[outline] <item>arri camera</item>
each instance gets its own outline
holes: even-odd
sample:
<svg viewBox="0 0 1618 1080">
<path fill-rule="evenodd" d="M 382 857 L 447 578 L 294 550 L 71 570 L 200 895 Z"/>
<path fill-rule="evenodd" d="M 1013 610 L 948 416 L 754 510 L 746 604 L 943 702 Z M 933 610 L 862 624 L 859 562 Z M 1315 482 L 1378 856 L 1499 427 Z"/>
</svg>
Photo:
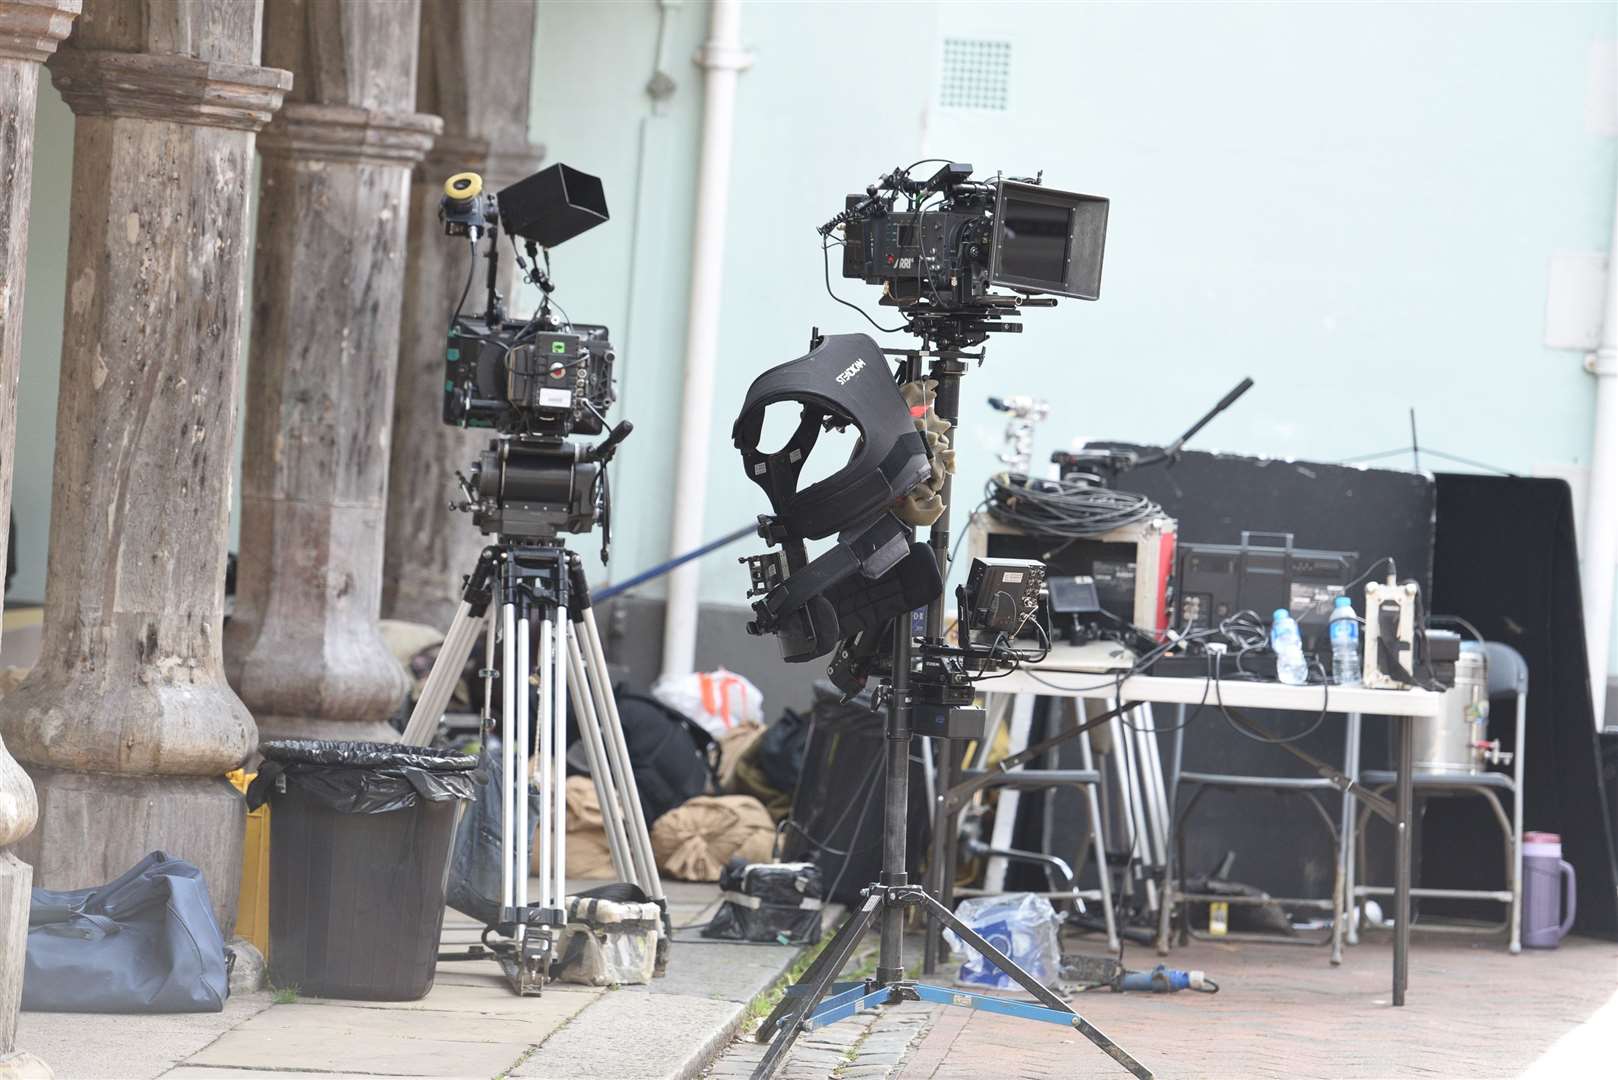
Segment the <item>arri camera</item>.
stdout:
<svg viewBox="0 0 1618 1080">
<path fill-rule="evenodd" d="M 970 164 L 947 162 L 927 179 L 912 179 L 909 169 L 895 170 L 868 187 L 865 195 L 848 195 L 845 210 L 819 228 L 823 238 L 843 228 L 843 276 L 884 286 L 883 304 L 905 308 L 913 317 L 926 313 L 973 313 L 990 320 L 1029 302 L 1032 296 L 1098 299 L 1109 203 L 1106 198 L 1045 188 L 1038 178 L 973 180 Z M 984 330 L 1016 330 L 1016 325 L 1002 324 Z"/>
<path fill-rule="evenodd" d="M 613 372 L 615 353 L 605 326 L 572 323 L 551 299 L 554 287 L 549 270 L 549 249 L 609 219 L 600 179 L 559 163 L 490 195 L 476 173 L 460 173 L 447 180 L 439 214 L 447 235 L 468 237 L 475 257 L 478 241 L 487 239 L 486 305 L 482 315 L 461 314 L 476 268 L 475 260 L 448 329 L 442 418 L 447 424 L 499 432 L 473 467 L 470 479 L 457 473 L 465 498 L 456 508 L 471 512 L 481 532 L 524 540 L 552 540 L 561 532 L 587 533 L 598 521 L 603 524 L 603 551 L 610 542 L 606 463 L 632 428 L 625 420 L 594 448 L 567 442 L 569 435 L 597 435 L 606 429 L 605 413 L 615 399 Z M 497 287 L 498 237 L 503 225 L 518 265 L 541 294 L 541 304 L 530 319 L 509 319 Z"/>
</svg>

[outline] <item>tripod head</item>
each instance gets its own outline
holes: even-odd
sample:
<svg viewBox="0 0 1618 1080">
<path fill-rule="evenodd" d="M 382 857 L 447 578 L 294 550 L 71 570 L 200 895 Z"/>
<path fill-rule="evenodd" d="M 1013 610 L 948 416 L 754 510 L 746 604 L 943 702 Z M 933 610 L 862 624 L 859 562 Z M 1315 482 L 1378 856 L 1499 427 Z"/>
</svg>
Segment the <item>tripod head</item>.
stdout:
<svg viewBox="0 0 1618 1080">
<path fill-rule="evenodd" d="M 471 468 L 470 478 L 458 471 L 455 476 L 465 498 L 450 505 L 455 510 L 470 513 L 481 532 L 509 543 L 558 543 L 561 533 L 587 533 L 599 522 L 602 526 L 602 556 L 605 561 L 610 549 L 610 495 L 606 466 L 624 439 L 633 431 L 633 425 L 626 420 L 619 422 L 603 440 L 591 447 L 554 437 L 513 437 L 493 439 Z"/>
</svg>

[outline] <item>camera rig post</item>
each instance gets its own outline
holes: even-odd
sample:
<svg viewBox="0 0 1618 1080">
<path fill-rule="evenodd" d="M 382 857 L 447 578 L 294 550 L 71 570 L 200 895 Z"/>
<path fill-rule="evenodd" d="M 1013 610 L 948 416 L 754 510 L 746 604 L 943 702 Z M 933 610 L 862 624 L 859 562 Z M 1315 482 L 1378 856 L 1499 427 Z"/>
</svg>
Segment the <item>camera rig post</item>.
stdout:
<svg viewBox="0 0 1618 1080">
<path fill-rule="evenodd" d="M 615 871 L 663 912 L 656 971 L 666 966 L 671 925 L 579 555 L 566 547 L 564 537 L 602 526 L 603 560 L 610 544 L 610 500 L 606 467 L 633 426 L 622 420 L 592 447 L 568 437 L 602 433 L 613 397 L 612 350 L 605 327 L 574 325 L 551 313 L 548 248 L 608 219 L 599 179 L 558 164 L 491 195 L 476 174 L 461 173 L 447 181 L 439 212 L 448 235 L 469 237 L 474 257 L 461 303 L 471 288 L 479 240 L 487 240 L 486 308 L 480 316 L 451 315 L 447 336 L 444 421 L 457 426 L 489 428 L 499 432 L 466 474 L 455 472 L 462 498 L 450 507 L 467 513 L 490 542 L 465 580 L 461 602 L 406 727 L 404 742 L 425 746 L 438 731 L 451 695 L 480 636 L 484 643 L 480 755 L 499 737 L 500 894 L 487 915 L 483 945 L 444 958 L 494 957 L 518 994 L 538 994 L 547 980 L 568 915 L 565 869 L 566 759 L 571 716 L 588 758 Z M 502 222 L 509 237 L 523 240 L 529 258 L 516 257 L 544 299 L 527 321 L 509 320 L 497 288 L 498 236 Z M 530 895 L 530 796 L 538 794 L 537 896 Z"/>
<path fill-rule="evenodd" d="M 967 619 L 960 619 L 958 644 L 950 645 L 944 634 L 946 594 L 942 591 L 928 602 L 919 635 L 909 612 L 895 617 L 885 659 L 878 644 L 857 658 L 841 647 L 832 660 L 832 676 L 848 691 L 851 679 L 879 673 L 878 706 L 886 706 L 882 862 L 878 880 L 865 890 L 863 902 L 762 1024 L 755 1037 L 770 1044 L 752 1079 L 767 1080 L 782 1066 L 797 1035 L 883 1003 L 916 1000 L 966 1007 L 1066 1026 L 1076 1030 L 1139 1080 L 1150 1080 L 1154 1074 L 1009 957 L 969 927 L 922 885 L 908 880 L 909 748 L 913 735 L 964 738 L 983 735 L 983 713 L 975 704 L 974 679 L 1002 662 L 993 646 L 985 653 L 973 645 Z M 935 413 L 955 430 L 959 419 L 960 379 L 985 354 L 966 351 L 993 332 L 1022 327 L 1000 321 L 1030 298 L 1054 305 L 1054 299 L 1021 297 L 1006 303 L 953 312 L 927 307 L 911 313 L 910 331 L 924 338 L 919 349 L 883 350 L 898 360 L 897 381 L 936 380 Z M 935 970 L 939 934 L 946 925 L 971 949 L 986 958 L 1034 998 L 1037 1004 L 929 985 L 906 978 L 903 948 L 905 912 L 919 907 L 929 923 L 924 971 Z M 946 472 L 940 493 L 945 508 L 930 527 L 927 541 L 942 580 L 948 582 L 953 478 Z M 874 977 L 850 983 L 834 983 L 861 939 L 874 928 L 879 934 L 878 964 Z M 939 754 L 939 799 L 951 793 L 952 758 Z M 760 534 L 768 541 L 782 537 L 769 518 L 761 518 Z M 941 845 L 935 835 L 932 865 L 938 866 Z"/>
</svg>

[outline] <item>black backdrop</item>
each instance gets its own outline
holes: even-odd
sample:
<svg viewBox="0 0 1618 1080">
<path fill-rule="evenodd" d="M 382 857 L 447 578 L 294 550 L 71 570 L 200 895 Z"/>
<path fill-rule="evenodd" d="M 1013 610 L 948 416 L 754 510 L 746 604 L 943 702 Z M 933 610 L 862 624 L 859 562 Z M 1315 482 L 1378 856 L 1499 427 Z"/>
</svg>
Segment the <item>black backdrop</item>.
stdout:
<svg viewBox="0 0 1618 1080">
<path fill-rule="evenodd" d="M 1468 618 L 1487 638 L 1512 645 L 1526 658 L 1529 674 L 1524 794 L 1526 828 L 1560 833 L 1565 859 L 1575 866 L 1579 886 L 1576 931 L 1618 937 L 1618 880 L 1615 876 L 1609 793 L 1604 794 L 1597 737 L 1594 728 L 1571 497 L 1562 480 L 1444 474 L 1437 478 L 1438 519 L 1434 594 L 1435 609 Z M 1503 855 L 1491 814 L 1469 800 L 1435 800 L 1424 815 L 1420 835 L 1425 885 L 1456 888 L 1501 888 Z M 1515 712 L 1505 699 L 1491 709 L 1490 737 L 1513 749 Z M 1432 907 L 1497 919 L 1499 907 L 1470 910 L 1465 904 L 1428 902 Z"/>
<path fill-rule="evenodd" d="M 1432 589 L 1434 490 L 1431 478 L 1407 472 L 1188 451 L 1174 467 L 1153 466 L 1124 474 L 1115 486 L 1148 495 L 1178 520 L 1180 541 L 1238 544 L 1244 531 L 1291 533 L 1298 547 L 1358 552 L 1356 574 L 1384 555 L 1395 558 L 1401 580 L 1414 577 L 1427 597 Z M 1194 875 L 1210 871 L 1229 850 L 1236 854 L 1230 877 L 1285 897 L 1329 897 L 1335 871 L 1332 845 L 1316 813 L 1297 795 L 1213 792 L 1202 797 L 1187 833 L 1187 871 Z M 1286 750 L 1254 741 L 1236 732 L 1211 705 L 1200 710 L 1185 731 L 1184 769 L 1196 771 L 1265 776 L 1314 775 Z M 1334 714 L 1296 745 L 1336 765 L 1344 762 L 1344 717 Z M 1389 765 L 1387 720 L 1366 716 L 1362 731 L 1362 769 Z M 1317 715 L 1249 710 L 1252 716 L 1276 734 L 1293 735 L 1314 722 Z M 1023 797 L 1017 832 L 1018 846 L 1039 847 L 1034 825 L 1042 797 Z M 1391 881 L 1386 854 L 1372 850 L 1372 871 L 1378 881 Z M 1013 887 L 1043 888 L 1036 874 L 1026 871 L 1012 874 Z M 1076 798 L 1070 807 L 1059 800 L 1059 821 L 1083 822 Z M 1158 707 L 1158 724 L 1173 725 L 1172 707 Z M 1160 736 L 1165 770 L 1169 768 L 1170 738 Z M 1337 819 L 1341 802 L 1333 795 L 1326 803 Z"/>
</svg>

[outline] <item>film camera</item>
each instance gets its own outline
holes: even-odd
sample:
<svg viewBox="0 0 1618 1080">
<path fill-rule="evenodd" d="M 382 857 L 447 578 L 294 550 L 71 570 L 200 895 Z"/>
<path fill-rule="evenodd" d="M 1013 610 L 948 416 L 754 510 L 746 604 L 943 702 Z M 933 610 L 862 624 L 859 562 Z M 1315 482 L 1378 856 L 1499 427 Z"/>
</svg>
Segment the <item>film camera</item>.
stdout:
<svg viewBox="0 0 1618 1080">
<path fill-rule="evenodd" d="M 551 540 L 560 532 L 588 532 L 599 520 L 603 525 L 603 551 L 609 542 L 606 464 L 633 426 L 624 420 L 600 443 L 590 448 L 567 441 L 572 434 L 595 435 L 606 431 L 605 413 L 615 399 L 613 372 L 615 353 L 605 326 L 572 323 L 553 306 L 548 250 L 609 219 L 600 179 L 559 163 L 491 194 L 476 173 L 458 173 L 446 182 L 438 213 L 447 235 L 468 238 L 475 254 L 479 240 L 488 240 L 485 312 L 465 317 L 458 306 L 448 326 L 442 419 L 450 425 L 498 432 L 467 477 L 456 473 L 465 499 L 455 507 L 471 513 L 481 532 L 528 540 Z M 514 249 L 523 241 L 515 261 L 541 293 L 539 308 L 527 319 L 509 318 L 497 286 L 499 235 L 502 225 Z M 477 265 L 474 260 L 460 301 L 463 305 Z"/>
<path fill-rule="evenodd" d="M 904 308 L 923 305 L 946 311 L 1013 305 L 1027 302 L 991 292 L 996 286 L 1024 294 L 1098 299 L 1109 202 L 1105 198 L 1045 188 L 1037 179 L 972 181 L 970 164 L 949 162 L 924 181 L 912 179 L 908 170 L 895 170 L 867 188 L 865 196 L 849 195 L 844 210 L 818 230 L 824 238 L 841 225 L 844 239 L 842 276 L 884 286 L 883 303 Z M 894 208 L 904 198 L 906 209 Z"/>
</svg>

